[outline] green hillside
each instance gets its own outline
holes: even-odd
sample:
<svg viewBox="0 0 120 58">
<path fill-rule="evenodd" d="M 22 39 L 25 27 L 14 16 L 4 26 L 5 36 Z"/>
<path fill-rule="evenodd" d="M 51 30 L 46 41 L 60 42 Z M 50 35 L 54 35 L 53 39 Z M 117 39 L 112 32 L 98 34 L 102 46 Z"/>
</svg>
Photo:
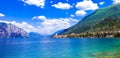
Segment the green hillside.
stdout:
<svg viewBox="0 0 120 58">
<path fill-rule="evenodd" d="M 108 19 L 108 21 L 109 21 L 108 17 L 116 16 L 113 18 L 117 17 L 115 18 L 118 19 L 120 18 L 120 4 L 115 4 L 110 6 L 109 6 L 105 8 L 96 10 L 96 11 L 89 15 L 85 17 L 79 22 L 75 25 L 69 28 L 68 27 L 68 31 L 62 33 L 65 34 L 69 34 L 73 33 L 77 34 L 88 31 L 92 29 L 94 28 L 92 27 L 96 28 L 100 28 L 103 27 L 99 24 L 100 25 L 95 25 L 102 22 L 101 21 L 105 20 L 103 19 Z M 112 24 L 111 23 L 111 22 L 108 23 Z"/>
<path fill-rule="evenodd" d="M 107 31 L 119 31 L 120 29 L 120 13 L 115 15 L 114 15 L 107 17 L 109 18 L 104 19 L 100 22 L 94 25 L 89 31 L 92 32 Z"/>
</svg>

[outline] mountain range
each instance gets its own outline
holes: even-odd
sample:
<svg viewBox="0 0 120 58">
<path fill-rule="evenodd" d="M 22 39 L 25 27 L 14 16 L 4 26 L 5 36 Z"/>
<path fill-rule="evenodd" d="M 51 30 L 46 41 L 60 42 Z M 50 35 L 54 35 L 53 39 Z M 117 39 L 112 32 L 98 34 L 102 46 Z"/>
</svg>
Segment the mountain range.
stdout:
<svg viewBox="0 0 120 58">
<path fill-rule="evenodd" d="M 114 31 L 112 30 L 117 31 L 119 31 L 120 29 L 120 23 L 119 25 L 120 21 L 120 4 L 113 4 L 115 5 L 111 5 L 105 8 L 99 9 L 89 15 L 85 17 L 79 22 L 75 25 L 67 29 L 67 31 L 60 33 L 63 35 L 72 34 L 75 33 L 73 34 L 78 34 L 88 32 L 93 32 L 108 31 Z"/>
</svg>

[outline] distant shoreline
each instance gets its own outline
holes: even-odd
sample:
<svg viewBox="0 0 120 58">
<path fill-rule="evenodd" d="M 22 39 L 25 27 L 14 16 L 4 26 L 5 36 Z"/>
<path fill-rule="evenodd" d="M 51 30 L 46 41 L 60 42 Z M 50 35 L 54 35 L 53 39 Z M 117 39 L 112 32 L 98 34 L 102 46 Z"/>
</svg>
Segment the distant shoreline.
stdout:
<svg viewBox="0 0 120 58">
<path fill-rule="evenodd" d="M 77 34 L 73 34 L 75 33 L 70 34 L 58 35 L 54 35 L 51 37 L 56 38 L 119 38 L 120 36 L 120 32 L 116 31 L 108 31 L 104 32 L 103 31 L 99 32 L 88 32 Z"/>
</svg>

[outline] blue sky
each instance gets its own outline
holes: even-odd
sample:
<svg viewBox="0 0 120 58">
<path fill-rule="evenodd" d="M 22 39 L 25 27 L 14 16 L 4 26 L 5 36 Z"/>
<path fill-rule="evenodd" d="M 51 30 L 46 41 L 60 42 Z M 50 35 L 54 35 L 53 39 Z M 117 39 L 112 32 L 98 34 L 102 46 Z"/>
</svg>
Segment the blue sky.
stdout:
<svg viewBox="0 0 120 58">
<path fill-rule="evenodd" d="M 56 31 L 63 29 L 65 29 L 75 24 L 84 17 L 88 15 L 94 11 L 98 9 L 106 7 L 112 4 L 119 3 L 120 3 L 120 0 L 0 0 L 0 21 L 3 22 L 11 23 L 17 26 L 20 26 L 21 29 L 22 27 L 25 31 L 30 32 L 36 32 L 42 34 L 51 34 L 55 32 Z"/>
</svg>

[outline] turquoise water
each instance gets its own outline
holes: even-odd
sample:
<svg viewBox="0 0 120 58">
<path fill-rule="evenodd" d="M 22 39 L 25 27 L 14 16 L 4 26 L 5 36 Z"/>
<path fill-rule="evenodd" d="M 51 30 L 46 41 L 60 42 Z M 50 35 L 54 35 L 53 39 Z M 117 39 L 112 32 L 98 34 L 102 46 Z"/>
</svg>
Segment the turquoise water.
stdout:
<svg viewBox="0 0 120 58">
<path fill-rule="evenodd" d="M 106 38 L 108 39 L 102 38 L 97 38 L 99 39 L 92 38 L 94 39 L 85 38 L 87 39 L 83 38 L 75 38 L 61 39 L 63 38 L 59 39 L 56 39 L 44 37 L 45 38 L 40 38 L 34 39 L 36 38 L 32 39 L 26 38 L 11 39 L 13 38 L 9 39 L 0 39 L 0 58 L 108 58 L 112 57 L 114 58 L 117 53 L 119 57 L 119 54 L 118 54 L 120 50 L 120 41 L 119 37 L 118 39 Z"/>
</svg>

